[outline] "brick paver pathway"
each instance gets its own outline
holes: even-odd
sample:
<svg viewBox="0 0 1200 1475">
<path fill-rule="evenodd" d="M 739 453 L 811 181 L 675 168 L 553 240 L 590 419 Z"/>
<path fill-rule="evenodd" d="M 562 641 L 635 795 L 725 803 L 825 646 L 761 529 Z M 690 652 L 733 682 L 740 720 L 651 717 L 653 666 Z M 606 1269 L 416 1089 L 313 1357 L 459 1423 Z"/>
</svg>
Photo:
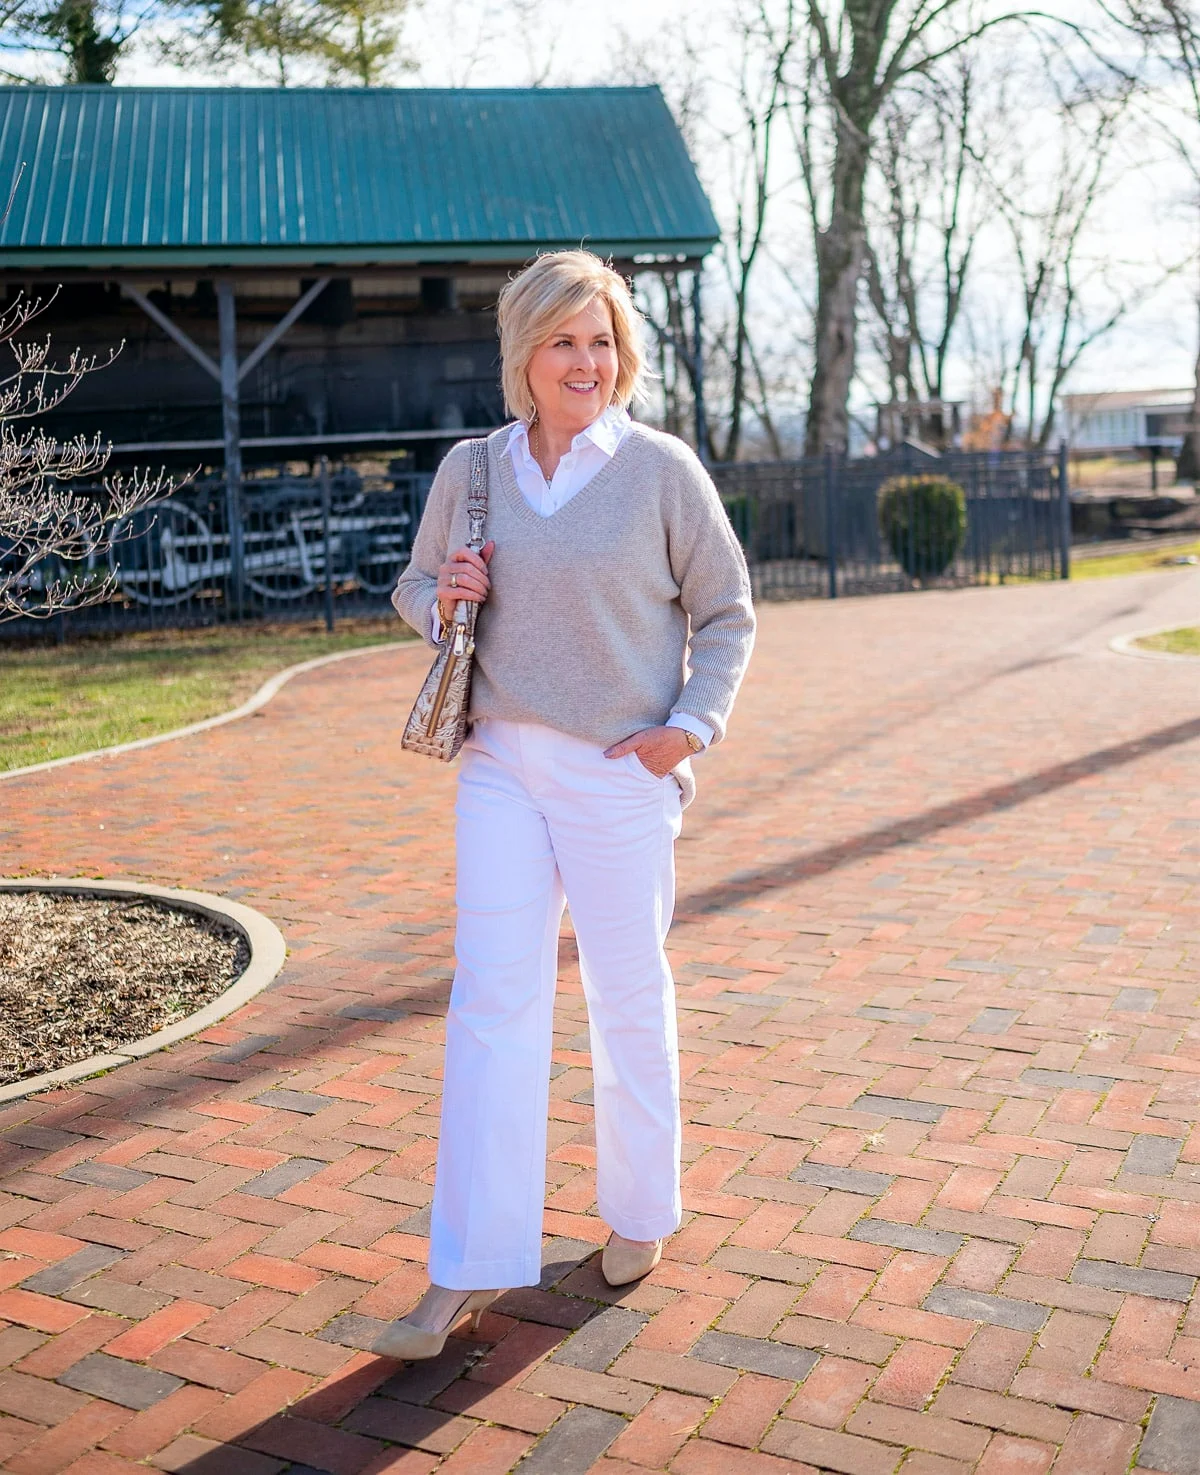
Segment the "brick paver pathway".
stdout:
<svg viewBox="0 0 1200 1475">
<path fill-rule="evenodd" d="M 1200 576 L 1185 573 L 1107 582 L 764 608 L 759 652 L 728 743 L 708 757 L 680 850 L 681 900 L 672 945 L 679 981 L 685 1079 L 685 1223 L 650 1280 L 620 1296 L 599 1280 L 585 1021 L 569 943 L 557 1016 L 544 1284 L 506 1295 L 475 1341 L 461 1334 L 435 1363 L 403 1368 L 361 1350 L 421 1289 L 437 1125 L 442 1017 L 451 968 L 450 775 L 399 752 L 396 733 L 425 661 L 420 649 L 367 656 L 302 677 L 252 720 L 125 757 L 0 784 L 0 870 L 148 878 L 241 896 L 278 920 L 293 950 L 279 984 L 218 1029 L 100 1079 L 0 1109 L 0 1466 L 19 1475 L 111 1475 L 149 1467 L 192 1475 L 497 1475 L 521 1461 L 523 1475 L 780 1475 L 821 1470 L 866 1474 L 1200 1472 L 1200 1313 L 1189 1307 L 1200 1264 L 1200 889 L 1200 670 L 1110 654 L 1111 633 L 1196 617 Z"/>
</svg>

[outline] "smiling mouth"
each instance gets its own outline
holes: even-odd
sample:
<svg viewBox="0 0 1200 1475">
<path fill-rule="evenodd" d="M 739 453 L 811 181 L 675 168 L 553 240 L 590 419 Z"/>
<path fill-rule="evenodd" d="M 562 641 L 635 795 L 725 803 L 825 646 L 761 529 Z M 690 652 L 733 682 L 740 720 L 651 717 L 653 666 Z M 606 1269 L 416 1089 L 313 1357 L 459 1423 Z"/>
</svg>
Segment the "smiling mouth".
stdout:
<svg viewBox="0 0 1200 1475">
<path fill-rule="evenodd" d="M 598 386 L 598 381 L 588 381 L 584 382 L 566 382 L 565 387 L 570 390 L 577 393 L 592 393 Z"/>
</svg>

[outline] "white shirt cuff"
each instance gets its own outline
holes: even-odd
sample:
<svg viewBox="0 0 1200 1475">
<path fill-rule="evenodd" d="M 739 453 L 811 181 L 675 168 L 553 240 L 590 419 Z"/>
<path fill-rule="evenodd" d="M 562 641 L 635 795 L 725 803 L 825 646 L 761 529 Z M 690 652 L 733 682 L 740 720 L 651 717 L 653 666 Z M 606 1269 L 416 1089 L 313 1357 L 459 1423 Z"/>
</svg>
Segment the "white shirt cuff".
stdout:
<svg viewBox="0 0 1200 1475">
<path fill-rule="evenodd" d="M 443 627 L 437 600 L 434 600 L 431 612 L 431 638 L 435 644 L 441 644 L 443 637 Z"/>
<path fill-rule="evenodd" d="M 677 727 L 694 734 L 699 738 L 706 749 L 713 741 L 716 734 L 710 726 L 699 719 L 686 713 L 675 713 L 670 716 L 665 725 Z"/>
</svg>

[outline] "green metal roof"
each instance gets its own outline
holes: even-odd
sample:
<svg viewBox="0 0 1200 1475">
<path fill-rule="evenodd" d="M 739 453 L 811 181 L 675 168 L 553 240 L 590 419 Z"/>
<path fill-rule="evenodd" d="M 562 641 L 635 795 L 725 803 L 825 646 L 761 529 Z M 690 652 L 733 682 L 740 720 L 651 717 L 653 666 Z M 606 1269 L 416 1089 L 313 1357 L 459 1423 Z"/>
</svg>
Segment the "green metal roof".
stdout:
<svg viewBox="0 0 1200 1475">
<path fill-rule="evenodd" d="M 586 245 L 624 257 L 653 253 L 701 256 L 715 243 L 719 230 L 671 115 L 657 87 L 506 90 L 149 88 L 0 86 L 0 204 L 23 162 L 26 166 L 11 213 L 0 231 L 0 267 L 292 265 L 522 260 L 538 248 Z"/>
</svg>

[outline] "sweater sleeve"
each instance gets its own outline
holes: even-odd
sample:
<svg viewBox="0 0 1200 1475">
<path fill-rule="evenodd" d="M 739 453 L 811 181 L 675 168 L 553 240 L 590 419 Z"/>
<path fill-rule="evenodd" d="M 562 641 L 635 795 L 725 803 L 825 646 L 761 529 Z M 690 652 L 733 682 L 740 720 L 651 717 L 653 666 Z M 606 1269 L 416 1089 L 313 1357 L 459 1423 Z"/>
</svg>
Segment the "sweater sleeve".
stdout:
<svg viewBox="0 0 1200 1475">
<path fill-rule="evenodd" d="M 750 658 L 756 624 L 745 557 L 712 480 L 690 450 L 676 467 L 678 492 L 669 505 L 669 555 L 673 575 L 680 588 L 680 601 L 689 618 L 688 677 L 671 712 L 691 715 L 713 728 L 715 742 L 724 738 L 727 721 Z"/>
<path fill-rule="evenodd" d="M 400 616 L 432 647 L 437 649 L 430 612 L 437 600 L 437 571 L 451 550 L 449 544 L 455 511 L 465 503 L 470 464 L 467 443 L 463 442 L 453 448 L 442 461 L 434 478 L 414 542 L 410 559 L 391 596 L 391 601 Z"/>
</svg>

